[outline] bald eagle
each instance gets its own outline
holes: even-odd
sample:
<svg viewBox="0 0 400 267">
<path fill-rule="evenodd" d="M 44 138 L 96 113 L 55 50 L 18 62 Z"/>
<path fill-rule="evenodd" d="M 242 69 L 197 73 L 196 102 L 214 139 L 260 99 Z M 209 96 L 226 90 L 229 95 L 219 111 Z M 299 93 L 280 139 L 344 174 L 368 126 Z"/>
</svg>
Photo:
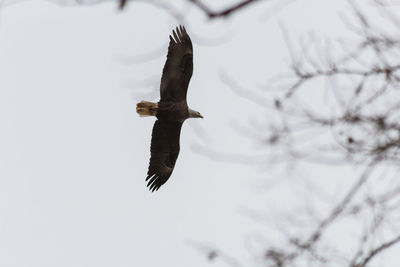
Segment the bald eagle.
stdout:
<svg viewBox="0 0 400 267">
<path fill-rule="evenodd" d="M 150 150 L 151 154 L 146 180 L 150 191 L 156 191 L 168 180 L 172 173 L 180 150 L 180 133 L 183 122 L 188 118 L 203 118 L 203 116 L 198 112 L 189 108 L 186 99 L 188 87 L 193 71 L 193 49 L 191 40 L 184 27 L 179 25 L 172 33 L 169 37 L 170 40 L 168 50 L 167 59 L 163 69 L 160 88 L 160 101 L 156 103 L 152 102 L 144 101 L 137 103 L 136 110 L 140 116 L 155 116 L 157 119 L 154 124 L 152 132 L 151 146 Z"/>
</svg>

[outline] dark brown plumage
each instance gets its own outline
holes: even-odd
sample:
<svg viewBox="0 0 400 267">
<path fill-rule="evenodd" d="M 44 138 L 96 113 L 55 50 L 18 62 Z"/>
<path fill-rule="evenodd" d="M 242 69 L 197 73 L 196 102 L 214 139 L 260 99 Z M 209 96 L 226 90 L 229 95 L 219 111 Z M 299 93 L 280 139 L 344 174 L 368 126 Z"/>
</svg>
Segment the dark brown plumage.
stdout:
<svg viewBox="0 0 400 267">
<path fill-rule="evenodd" d="M 184 121 L 188 118 L 202 118 L 200 113 L 189 108 L 186 101 L 186 97 L 189 83 L 193 72 L 193 49 L 191 40 L 184 27 L 180 26 L 175 29 L 170 37 L 170 41 L 168 49 L 167 59 L 163 69 L 160 88 L 160 101 L 157 103 L 143 101 L 137 104 L 137 113 L 142 116 L 156 116 L 157 120 L 153 127 L 151 145 L 151 157 L 146 179 L 147 185 L 151 191 L 156 191 L 168 180 L 172 173 L 179 153 L 180 147 L 179 141 L 181 128 Z"/>
</svg>

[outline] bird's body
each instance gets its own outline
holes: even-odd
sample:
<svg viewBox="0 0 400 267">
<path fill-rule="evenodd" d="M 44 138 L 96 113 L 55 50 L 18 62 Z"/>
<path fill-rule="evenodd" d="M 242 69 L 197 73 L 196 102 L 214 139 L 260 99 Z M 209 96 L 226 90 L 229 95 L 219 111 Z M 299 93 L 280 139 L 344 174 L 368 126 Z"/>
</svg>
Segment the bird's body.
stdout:
<svg viewBox="0 0 400 267">
<path fill-rule="evenodd" d="M 160 101 L 157 116 L 158 119 L 162 119 L 180 122 L 183 123 L 189 116 L 188 106 L 186 102 L 186 101 L 175 102 L 171 101 Z"/>
<path fill-rule="evenodd" d="M 151 155 L 149 167 L 146 180 L 151 191 L 157 190 L 168 180 L 171 175 L 180 150 L 179 138 L 182 125 L 187 118 L 202 118 L 199 112 L 193 110 L 188 107 L 186 100 L 188 85 L 193 72 L 193 52 L 191 40 L 184 27 L 181 26 L 175 30 L 170 38 L 167 59 L 163 71 L 160 88 L 160 100 L 158 103 L 142 101 L 137 104 L 137 113 L 141 116 L 156 116 L 157 120 L 153 127 L 151 145 Z"/>
</svg>

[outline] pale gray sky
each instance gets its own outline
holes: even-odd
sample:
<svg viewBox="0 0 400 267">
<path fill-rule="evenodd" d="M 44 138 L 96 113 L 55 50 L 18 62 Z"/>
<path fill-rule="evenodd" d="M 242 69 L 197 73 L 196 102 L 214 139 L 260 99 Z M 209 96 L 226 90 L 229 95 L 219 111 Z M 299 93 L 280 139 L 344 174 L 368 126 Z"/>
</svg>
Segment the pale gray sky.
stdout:
<svg viewBox="0 0 400 267">
<path fill-rule="evenodd" d="M 136 82 L 154 77 L 154 89 L 158 87 L 167 49 L 168 35 L 178 23 L 163 10 L 147 4 L 132 2 L 124 12 L 118 12 L 114 3 L 108 3 L 91 6 L 65 6 L 46 1 L 27 1 L 1 8 L 0 17 L 0 266 L 20 267 L 71 266 L 138 266 L 147 267 L 170 266 L 206 266 L 207 258 L 189 244 L 193 241 L 215 245 L 241 258 L 251 258 L 245 244 L 246 237 L 266 229 L 241 212 L 242 206 L 262 210 L 268 207 L 286 206 L 277 196 L 285 195 L 290 203 L 292 188 L 283 186 L 267 195 L 257 189 L 274 174 L 253 166 L 217 162 L 198 153 L 192 148 L 201 145 L 222 151 L 232 151 L 232 144 L 237 145 L 236 153 L 252 153 L 256 148 L 231 127 L 235 122 L 246 123 L 260 108 L 239 97 L 219 79 L 220 71 L 230 73 L 244 87 L 252 88 L 264 82 L 268 77 L 286 70 L 289 60 L 280 25 L 285 25 L 294 39 L 310 31 L 329 37 L 346 34 L 338 13 L 346 11 L 345 1 L 314 1 L 296 1 L 272 18 L 263 5 L 255 5 L 226 20 L 209 21 L 196 9 L 190 8 L 186 27 L 194 42 L 194 74 L 189 88 L 188 103 L 204 115 L 206 119 L 189 121 L 184 124 L 181 137 L 181 152 L 171 179 L 156 193 L 149 193 L 145 183 L 153 118 L 139 118 L 135 111 L 135 103 L 143 99 L 156 102 L 158 95 Z M 158 51 L 162 52 L 159 58 L 142 64 L 126 65 L 121 59 L 140 55 L 144 52 Z M 210 45 L 221 37 L 225 41 L 218 45 Z M 212 266 L 227 266 L 219 261 Z M 268 238 L 276 238 L 271 232 Z"/>
</svg>

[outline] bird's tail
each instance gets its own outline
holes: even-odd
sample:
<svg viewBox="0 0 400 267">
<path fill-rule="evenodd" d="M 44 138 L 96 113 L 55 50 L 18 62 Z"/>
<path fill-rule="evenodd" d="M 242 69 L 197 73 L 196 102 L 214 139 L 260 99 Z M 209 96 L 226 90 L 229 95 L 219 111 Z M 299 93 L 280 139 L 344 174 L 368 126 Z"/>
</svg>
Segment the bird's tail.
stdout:
<svg viewBox="0 0 400 267">
<path fill-rule="evenodd" d="M 137 102 L 136 111 L 141 117 L 146 116 L 156 116 L 158 108 L 158 103 L 151 102 L 147 101 L 142 101 L 138 103 Z"/>
</svg>

